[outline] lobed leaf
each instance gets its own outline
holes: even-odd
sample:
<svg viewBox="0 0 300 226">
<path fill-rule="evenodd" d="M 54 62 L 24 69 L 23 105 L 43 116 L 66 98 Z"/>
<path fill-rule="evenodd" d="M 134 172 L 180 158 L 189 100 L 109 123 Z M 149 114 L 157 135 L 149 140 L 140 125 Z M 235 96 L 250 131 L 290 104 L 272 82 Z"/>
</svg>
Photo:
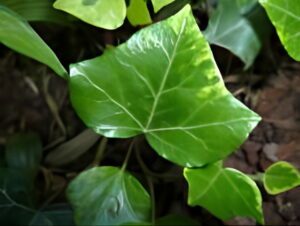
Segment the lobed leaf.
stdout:
<svg viewBox="0 0 300 226">
<path fill-rule="evenodd" d="M 104 0 L 57 0 L 53 6 L 57 9 L 62 10 L 80 19 L 85 22 L 100 28 L 111 29 L 116 29 L 122 25 L 126 16 L 126 7 L 125 0 L 116 0 L 112 1 Z"/>
<path fill-rule="evenodd" d="M 249 133 L 256 125 L 260 119 L 258 115 L 251 111 L 231 95 L 225 87 L 208 44 L 201 33 L 192 14 L 190 6 L 186 6 L 180 12 L 166 20 L 143 29 L 135 34 L 125 43 L 113 49 L 109 49 L 100 57 L 71 65 L 70 70 L 70 90 L 72 103 L 79 116 L 87 126 L 108 137 L 128 138 L 144 133 L 150 145 L 164 158 L 184 166 L 200 166 L 222 159 L 236 149 L 247 137 Z"/>
<path fill-rule="evenodd" d="M 264 174 L 263 179 L 264 186 L 267 192 L 270 194 L 274 195 L 287 191 L 300 185 L 300 172 L 292 165 L 286 162 L 282 161 L 281 161 L 272 165 L 268 168 Z"/>
<path fill-rule="evenodd" d="M 76 179 L 72 181 L 68 188 L 67 193 L 69 199 L 74 208 L 75 214 L 75 223 L 78 225 L 120 225 L 130 223 L 146 222 L 150 220 L 151 210 L 151 204 L 149 195 L 138 181 L 134 177 L 120 169 L 113 167 L 96 167 L 80 174 Z"/>
<path fill-rule="evenodd" d="M 0 42 L 12 49 L 18 52 L 34 59 L 42 63 L 48 65 L 52 69 L 59 75 L 63 77 L 67 77 L 67 73 L 62 65 L 54 53 L 49 47 L 38 35 L 23 18 L 18 15 L 9 9 L 5 7 L 0 5 Z"/>
<path fill-rule="evenodd" d="M 282 43 L 291 57 L 300 62 L 300 53 L 299 49 L 300 43 L 300 5 L 298 0 L 258 0 L 261 4 L 266 10 L 269 17 L 276 29 L 279 37 Z"/>
<path fill-rule="evenodd" d="M 184 168 L 184 175 L 189 185 L 188 204 L 192 206 L 198 205 L 205 208 L 222 220 L 228 220 L 234 217 L 238 216 L 251 217 L 257 220 L 261 224 L 263 224 L 262 203 L 262 199 L 258 186 L 249 177 L 236 170 L 229 168 L 224 168 L 219 164 L 212 164 L 214 165 L 209 165 L 203 168 L 195 169 Z"/>
</svg>

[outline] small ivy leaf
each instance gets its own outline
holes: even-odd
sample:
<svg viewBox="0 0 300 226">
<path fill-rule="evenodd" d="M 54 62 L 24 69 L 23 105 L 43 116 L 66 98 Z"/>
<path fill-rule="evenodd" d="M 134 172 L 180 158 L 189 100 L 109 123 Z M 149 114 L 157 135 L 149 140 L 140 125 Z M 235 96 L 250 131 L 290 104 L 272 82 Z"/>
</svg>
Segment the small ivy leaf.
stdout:
<svg viewBox="0 0 300 226">
<path fill-rule="evenodd" d="M 0 43 L 2 43 L 8 47 L 18 52 L 49 66 L 52 69 L 59 75 L 66 79 L 67 73 L 54 53 L 49 47 L 38 35 L 30 26 L 25 20 L 15 13 L 9 9 L 5 7 L 0 5 Z"/>
<path fill-rule="evenodd" d="M 265 9 L 271 21 L 275 27 L 277 31 L 279 37 L 282 43 L 291 57 L 300 62 L 300 53 L 299 49 L 300 43 L 300 37 L 299 33 L 300 23 L 300 13 L 299 0 L 258 0 Z"/>
<path fill-rule="evenodd" d="M 127 223 L 148 222 L 151 214 L 151 202 L 148 194 L 139 182 L 134 177 L 118 168 L 112 167 L 96 167 L 80 174 L 76 179 L 72 181 L 67 190 L 67 194 L 75 212 L 75 223 L 78 225 L 121 225 Z"/>
<path fill-rule="evenodd" d="M 33 181 L 39 169 L 42 156 L 42 145 L 39 137 L 34 133 L 21 133 L 13 136 L 8 140 L 5 153 L 6 159 L 7 164 L 9 168 L 17 170 L 24 174 L 25 176 L 29 176 Z"/>
<path fill-rule="evenodd" d="M 184 168 L 184 175 L 188 182 L 189 186 L 188 204 L 192 206 L 198 205 L 205 208 L 222 220 L 228 220 L 236 216 L 251 217 L 257 220 L 261 224 L 263 224 L 262 203 L 262 198 L 259 190 L 256 184 L 247 176 L 236 170 L 229 168 L 223 168 L 218 164 L 212 164 L 214 165 L 209 165 L 203 168 L 195 169 Z"/>
<path fill-rule="evenodd" d="M 229 50 L 243 61 L 245 65 L 245 69 L 249 68 L 253 63 L 261 48 L 261 42 L 258 35 L 250 21 L 246 17 L 244 14 L 256 4 L 256 0 L 223 0 L 218 2 L 218 7 L 209 20 L 208 26 L 204 33 L 205 36 L 210 43 L 220 46 Z"/>
<path fill-rule="evenodd" d="M 148 10 L 145 0 L 131 0 L 130 3 L 129 7 L 127 9 L 127 17 L 129 21 L 133 26 L 149 24 L 152 22 L 151 17 Z"/>
<path fill-rule="evenodd" d="M 139 31 L 125 43 L 115 48 L 107 50 L 101 57 L 71 65 L 70 70 L 70 91 L 72 103 L 78 114 L 88 127 L 93 128 L 96 132 L 108 137 L 127 138 L 144 133 L 149 143 L 158 154 L 167 159 L 183 166 L 201 166 L 222 159 L 233 151 L 244 142 L 250 132 L 260 120 L 259 116 L 251 111 L 231 95 L 225 87 L 208 44 L 201 33 L 191 11 L 191 7 L 187 5 L 180 12 L 166 20 L 147 27 Z"/>
<path fill-rule="evenodd" d="M 152 0 L 152 4 L 154 9 L 155 14 L 156 13 L 165 6 L 175 1 L 176 0 Z"/>
<path fill-rule="evenodd" d="M 272 165 L 268 168 L 264 174 L 263 179 L 264 186 L 267 192 L 270 194 L 274 195 L 287 191 L 300 185 L 300 172 L 292 165 L 287 162 L 281 161 Z"/>
<path fill-rule="evenodd" d="M 111 1 L 105 0 L 58 0 L 53 4 L 54 8 L 64 11 L 80 19 L 81 20 L 94 26 L 111 30 L 120 27 L 123 23 L 126 16 L 126 5 L 125 0 L 115 0 Z"/>
</svg>

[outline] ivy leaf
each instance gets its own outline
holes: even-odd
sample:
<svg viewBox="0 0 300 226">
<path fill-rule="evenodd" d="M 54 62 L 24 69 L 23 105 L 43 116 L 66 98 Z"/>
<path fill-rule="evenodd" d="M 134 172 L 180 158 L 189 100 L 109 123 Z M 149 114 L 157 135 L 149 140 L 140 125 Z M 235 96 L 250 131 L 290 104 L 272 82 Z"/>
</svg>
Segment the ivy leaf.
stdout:
<svg viewBox="0 0 300 226">
<path fill-rule="evenodd" d="M 165 6 L 175 1 L 176 0 L 152 0 L 152 2 L 155 14 L 157 12 Z"/>
<path fill-rule="evenodd" d="M 250 21 L 247 18 L 245 14 L 256 4 L 256 0 L 223 0 L 218 2 L 218 6 L 216 10 L 212 15 L 209 21 L 208 27 L 205 31 L 205 36 L 210 43 L 220 46 L 227 49 L 241 59 L 245 64 L 245 69 L 252 65 L 261 48 L 261 42 L 257 33 Z"/>
<path fill-rule="evenodd" d="M 85 22 L 100 28 L 111 29 L 116 29 L 122 25 L 126 16 L 126 5 L 124 0 L 115 0 L 111 1 L 105 0 L 58 0 L 53 4 L 56 9 L 62 10 L 80 19 Z"/>
<path fill-rule="evenodd" d="M 149 195 L 138 181 L 134 177 L 120 169 L 113 167 L 96 167 L 80 174 L 68 187 L 67 194 L 70 201 L 74 208 L 75 214 L 75 223 L 78 225 L 119 225 L 127 223 L 132 223 L 145 222 L 149 220 L 151 213 L 151 207 Z"/>
<path fill-rule="evenodd" d="M 188 182 L 189 186 L 188 204 L 192 206 L 198 205 L 205 208 L 222 220 L 228 220 L 234 217 L 238 216 L 251 217 L 257 220 L 261 224 L 263 224 L 262 203 L 262 198 L 259 190 L 256 184 L 249 177 L 234 169 L 228 168 L 224 168 L 219 164 L 212 164 L 214 165 L 209 165 L 203 168 L 195 169 L 184 168 L 184 175 Z"/>
<path fill-rule="evenodd" d="M 208 44 L 203 37 L 191 12 L 190 6 L 186 6 L 177 14 L 162 22 L 146 27 L 134 35 L 125 43 L 115 48 L 107 50 L 101 57 L 71 65 L 70 72 L 70 90 L 72 103 L 78 114 L 88 127 L 93 128 L 96 132 L 109 137 L 128 138 L 144 133 L 151 146 L 164 158 L 184 166 L 200 166 L 222 159 L 233 151 L 245 140 L 249 133 L 256 125 L 260 118 L 232 96 L 226 89 Z"/>
<path fill-rule="evenodd" d="M 292 165 L 286 162 L 282 161 L 281 161 L 272 165 L 268 168 L 264 174 L 263 179 L 264 186 L 267 192 L 270 194 L 274 195 L 287 191 L 300 185 L 300 172 Z"/>
<path fill-rule="evenodd" d="M 66 78 L 67 73 L 56 56 L 46 43 L 44 42 L 25 20 L 15 13 L 9 9 L 5 7 L 0 5 L 0 42 L 12 49 L 18 52 L 34 59 L 42 63 L 48 65 L 52 69 L 59 75 Z"/>
<path fill-rule="evenodd" d="M 300 53 L 299 49 L 300 43 L 300 35 L 299 31 L 300 23 L 300 13 L 299 0 L 259 0 L 261 4 L 266 10 L 269 17 L 276 29 L 280 39 L 282 43 L 291 57 L 300 62 Z"/>
<path fill-rule="evenodd" d="M 42 156 L 42 145 L 39 137 L 34 133 L 19 133 L 21 134 L 16 134 L 9 139 L 6 146 L 6 150 L 5 155 L 7 164 L 9 168 L 18 170 L 26 176 L 28 176 L 33 179 L 36 175 L 39 169 Z"/>
<path fill-rule="evenodd" d="M 133 26 L 149 24 L 152 22 L 151 17 L 148 10 L 147 5 L 145 0 L 131 0 L 130 3 L 129 7 L 127 9 L 127 17 L 129 21 Z"/>
</svg>

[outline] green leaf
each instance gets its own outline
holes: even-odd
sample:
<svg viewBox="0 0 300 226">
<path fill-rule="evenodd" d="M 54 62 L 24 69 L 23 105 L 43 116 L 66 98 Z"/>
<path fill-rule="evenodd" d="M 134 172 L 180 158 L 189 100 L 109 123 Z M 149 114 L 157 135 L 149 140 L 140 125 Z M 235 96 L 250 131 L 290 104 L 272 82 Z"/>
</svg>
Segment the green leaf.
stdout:
<svg viewBox="0 0 300 226">
<path fill-rule="evenodd" d="M 287 191 L 300 185 L 300 172 L 292 165 L 286 162 L 282 161 L 281 161 L 272 165 L 268 168 L 264 174 L 263 179 L 264 186 L 267 192 L 270 194 L 274 195 Z"/>
<path fill-rule="evenodd" d="M 111 1 L 105 0 L 57 0 L 54 4 L 54 8 L 62 10 L 80 19 L 85 22 L 100 28 L 111 29 L 116 29 L 122 25 L 126 16 L 126 5 L 124 0 L 115 0 Z"/>
<path fill-rule="evenodd" d="M 134 26 L 140 25 L 149 24 L 152 22 L 151 17 L 148 10 L 145 0 L 131 0 L 130 3 L 129 7 L 127 9 L 127 17 L 130 23 Z"/>
<path fill-rule="evenodd" d="M 36 175 L 39 169 L 42 156 L 42 145 L 40 139 L 36 134 L 32 133 L 22 133 L 12 136 L 7 142 L 5 155 L 7 164 L 9 168 L 18 170 L 18 171 L 22 172 L 25 176 L 29 176 L 33 179 Z"/>
<path fill-rule="evenodd" d="M 3 6 L 0 6 L 0 42 L 18 52 L 34 59 L 49 66 L 51 68 L 59 75 L 65 78 L 67 73 L 64 68 L 61 64 L 56 56 L 46 43 L 41 39 L 38 35 L 23 18 L 22 18 L 9 9 Z"/>
<path fill-rule="evenodd" d="M 154 6 L 154 10 L 155 14 L 157 12 L 165 6 L 175 1 L 176 0 L 152 0 L 153 8 Z"/>
<path fill-rule="evenodd" d="M 74 208 L 75 214 L 75 223 L 78 225 L 118 225 L 126 223 L 144 222 L 149 220 L 151 212 L 151 207 L 149 195 L 138 181 L 131 175 L 115 167 L 96 167 L 80 174 L 76 179 L 72 181 L 68 188 L 67 193 L 69 199 Z"/>
<path fill-rule="evenodd" d="M 189 186 L 188 204 L 192 206 L 198 205 L 205 208 L 222 220 L 228 220 L 236 216 L 251 217 L 257 220 L 261 224 L 263 224 L 262 203 L 262 198 L 259 190 L 254 181 L 247 176 L 236 170 L 229 168 L 224 169 L 221 165 L 213 164 L 214 165 L 209 165 L 203 168 L 195 169 L 184 168 L 184 175 L 188 182 Z"/>
<path fill-rule="evenodd" d="M 20 15 L 25 19 L 28 21 L 46 21 L 58 23 L 66 23 L 66 18 L 67 18 L 63 13 L 59 11 L 54 9 L 52 6 L 53 4 L 53 0 L 0 0 L 0 4 L 5 6 L 9 8 Z"/>
<path fill-rule="evenodd" d="M 164 158 L 184 166 L 200 166 L 222 159 L 236 149 L 247 137 L 249 133 L 256 125 L 260 118 L 232 96 L 225 87 L 208 44 L 203 37 L 191 12 L 190 6 L 186 6 L 177 14 L 162 22 L 146 27 L 134 35 L 125 43 L 115 48 L 107 50 L 101 57 L 71 65 L 70 72 L 70 90 L 72 103 L 78 114 L 88 127 L 92 128 L 97 132 L 108 137 L 129 138 L 144 133 L 151 146 Z"/>
<path fill-rule="evenodd" d="M 300 43 L 300 8 L 299 1 L 297 0 L 258 0 L 266 10 L 269 17 L 271 21 L 275 27 L 282 43 L 291 57 L 300 62 L 300 53 L 299 49 Z"/>
<path fill-rule="evenodd" d="M 210 43 L 220 46 L 227 49 L 241 59 L 245 64 L 245 69 L 252 65 L 261 48 L 261 42 L 258 35 L 250 21 L 247 18 L 245 14 L 256 4 L 256 0 L 220 0 L 217 9 L 212 15 L 209 21 L 208 27 L 205 31 L 205 36 Z"/>
</svg>

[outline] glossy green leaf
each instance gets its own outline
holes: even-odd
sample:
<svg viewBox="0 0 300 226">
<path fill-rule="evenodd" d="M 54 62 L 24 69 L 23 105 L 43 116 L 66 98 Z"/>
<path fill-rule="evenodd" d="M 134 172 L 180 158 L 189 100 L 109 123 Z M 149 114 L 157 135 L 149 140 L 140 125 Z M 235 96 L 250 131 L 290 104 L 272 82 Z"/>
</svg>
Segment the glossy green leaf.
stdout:
<svg viewBox="0 0 300 226">
<path fill-rule="evenodd" d="M 249 133 L 256 125 L 260 118 L 232 96 L 226 89 L 208 44 L 203 37 L 191 12 L 190 6 L 186 6 L 177 14 L 162 22 L 146 27 L 134 35 L 125 43 L 115 48 L 107 50 L 101 57 L 71 65 L 70 72 L 70 90 L 72 103 L 78 114 L 88 127 L 93 128 L 96 132 L 109 137 L 128 138 L 144 133 L 149 143 L 160 155 L 169 160 L 184 166 L 199 166 L 222 159 L 233 151 L 245 140 Z"/>
<path fill-rule="evenodd" d="M 3 5 L 9 8 L 20 15 L 21 16 L 28 21 L 46 21 L 58 23 L 66 23 L 66 19 L 67 17 L 62 12 L 57 10 L 53 8 L 53 0 L 0 0 L 0 5 Z"/>
<path fill-rule="evenodd" d="M 67 73 L 56 56 L 46 43 L 44 42 L 25 20 L 15 13 L 4 6 L 0 6 L 0 42 L 12 49 L 36 60 L 47 65 L 55 71 L 59 76 L 66 77 Z"/>
<path fill-rule="evenodd" d="M 290 56 L 296 60 L 300 62 L 300 52 L 299 48 L 300 44 L 300 7 L 299 0 L 258 0 L 266 10 L 269 17 L 276 29 L 280 39 Z"/>
<path fill-rule="evenodd" d="M 165 6 L 175 1 L 176 0 L 152 0 L 153 8 L 154 8 L 154 12 L 157 12 Z"/>
<path fill-rule="evenodd" d="M 75 214 L 75 223 L 78 225 L 119 225 L 127 223 L 142 222 L 148 222 L 151 214 L 151 207 L 149 195 L 138 181 L 128 173 L 114 167 L 96 167 L 80 174 L 76 179 L 72 181 L 68 188 L 67 193 L 69 199 L 74 208 Z"/>
<path fill-rule="evenodd" d="M 268 193 L 274 195 L 287 191 L 300 185 L 300 172 L 292 165 L 286 162 L 280 161 L 270 166 L 266 171 L 263 178 L 264 187 Z"/>
<path fill-rule="evenodd" d="M 262 204 L 262 198 L 259 190 L 256 184 L 247 176 L 236 170 L 229 168 L 224 169 L 221 165 L 213 164 L 214 165 L 209 165 L 203 168 L 195 169 L 191 169 L 185 168 L 184 175 L 187 180 L 189 185 L 188 204 L 192 206 L 198 205 L 205 208 L 222 220 L 228 220 L 236 216 L 251 217 L 255 219 L 260 223 L 263 224 Z"/>
<path fill-rule="evenodd" d="M 36 134 L 32 133 L 22 133 L 12 136 L 7 142 L 5 155 L 7 164 L 9 168 L 18 170 L 26 176 L 30 176 L 31 178 L 35 177 L 39 169 L 42 156 L 42 145 L 40 139 Z"/>
<path fill-rule="evenodd" d="M 98 27 L 108 29 L 116 29 L 122 25 L 126 16 L 126 7 L 125 0 L 115 0 L 111 1 L 105 0 L 57 0 L 54 4 L 54 8 L 62 10 L 80 19 L 85 22 Z"/>
<path fill-rule="evenodd" d="M 130 3 L 129 7 L 127 9 L 127 17 L 129 21 L 133 26 L 140 25 L 148 24 L 152 22 L 151 17 L 148 10 L 147 5 L 145 0 L 131 0 Z"/>
<path fill-rule="evenodd" d="M 205 36 L 210 43 L 220 46 L 227 49 L 241 59 L 245 64 L 245 69 L 252 65 L 261 48 L 261 42 L 258 35 L 250 22 L 245 15 L 255 4 L 257 0 L 220 0 L 217 8 L 209 20 L 208 28 L 205 31 Z"/>
</svg>

